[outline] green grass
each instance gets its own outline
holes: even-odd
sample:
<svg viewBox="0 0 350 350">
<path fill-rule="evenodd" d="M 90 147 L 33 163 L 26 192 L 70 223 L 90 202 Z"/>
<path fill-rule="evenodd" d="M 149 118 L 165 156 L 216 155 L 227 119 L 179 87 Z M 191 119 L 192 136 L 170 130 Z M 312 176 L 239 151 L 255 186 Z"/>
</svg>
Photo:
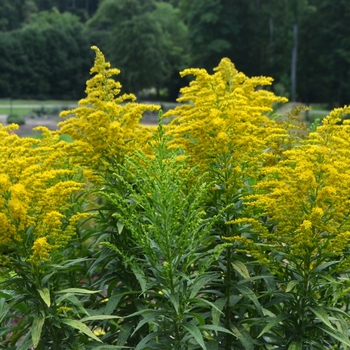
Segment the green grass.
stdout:
<svg viewBox="0 0 350 350">
<path fill-rule="evenodd" d="M 25 115 L 31 113 L 34 109 L 38 109 L 42 107 L 50 109 L 55 108 L 64 109 L 71 108 L 77 105 L 77 101 L 71 100 L 18 100 L 0 99 L 0 114 L 8 114 L 12 113 L 20 115 Z"/>
<path fill-rule="evenodd" d="M 312 110 L 317 111 L 323 111 L 327 110 L 327 104 L 312 104 L 310 105 L 312 108 Z"/>
<path fill-rule="evenodd" d="M 329 114 L 329 110 L 327 110 L 327 106 L 326 104 L 316 103 L 317 104 L 312 104 L 310 105 L 311 109 L 308 113 L 305 111 L 301 112 L 300 115 L 301 120 L 309 124 L 313 122 L 317 119 L 321 120 Z M 280 104 L 276 106 L 275 107 L 275 114 L 279 114 L 284 116 L 289 112 L 296 106 L 307 106 L 301 103 L 292 103 L 290 102 L 285 104 Z"/>
<path fill-rule="evenodd" d="M 78 101 L 70 100 L 12 100 L 13 105 L 59 105 L 76 104 L 77 102 Z M 8 105 L 12 102 L 11 101 L 10 99 L 0 99 L 0 106 L 3 105 Z"/>
</svg>

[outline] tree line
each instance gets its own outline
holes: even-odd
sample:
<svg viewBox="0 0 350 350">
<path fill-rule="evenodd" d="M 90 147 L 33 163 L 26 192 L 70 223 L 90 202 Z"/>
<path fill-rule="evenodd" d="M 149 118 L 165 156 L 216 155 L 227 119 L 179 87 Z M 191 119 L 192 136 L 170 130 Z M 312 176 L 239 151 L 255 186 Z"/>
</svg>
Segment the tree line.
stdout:
<svg viewBox="0 0 350 350">
<path fill-rule="evenodd" d="M 178 71 L 188 67 L 200 67 L 212 71 L 223 57 L 229 57 L 239 70 L 250 76 L 265 75 L 272 76 L 275 80 L 273 88 L 275 92 L 306 103 L 321 102 L 334 106 L 343 105 L 350 102 L 350 0 L 147 0 L 2 0 L 0 4 L 0 42 L 3 53 L 0 58 L 0 97 L 27 98 L 80 98 L 94 57 L 89 46 L 96 45 L 102 49 L 113 66 L 122 70 L 118 79 L 123 83 L 125 91 L 137 93 L 150 88 L 172 100 L 176 98 L 180 87 L 186 84 L 179 76 Z"/>
</svg>

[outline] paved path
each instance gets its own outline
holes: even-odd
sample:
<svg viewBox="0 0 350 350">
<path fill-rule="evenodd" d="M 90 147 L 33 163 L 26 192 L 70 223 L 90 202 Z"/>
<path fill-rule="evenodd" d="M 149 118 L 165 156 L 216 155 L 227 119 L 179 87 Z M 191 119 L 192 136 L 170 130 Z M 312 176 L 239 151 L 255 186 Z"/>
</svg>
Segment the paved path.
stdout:
<svg viewBox="0 0 350 350">
<path fill-rule="evenodd" d="M 7 121 L 7 116 L 8 115 L 0 114 L 0 123 L 3 125 L 5 125 Z"/>
<path fill-rule="evenodd" d="M 44 104 L 14 104 L 11 106 L 10 104 L 8 105 L 2 105 L 1 103 L 0 107 L 3 109 L 11 109 L 11 107 L 13 108 L 34 109 L 40 109 L 41 107 L 52 108 L 56 107 L 57 106 L 64 106 L 65 108 L 67 107 L 68 109 L 75 108 L 79 105 L 77 104 L 69 104 L 67 105 L 63 103 L 64 104 L 48 104 L 42 103 Z"/>
</svg>

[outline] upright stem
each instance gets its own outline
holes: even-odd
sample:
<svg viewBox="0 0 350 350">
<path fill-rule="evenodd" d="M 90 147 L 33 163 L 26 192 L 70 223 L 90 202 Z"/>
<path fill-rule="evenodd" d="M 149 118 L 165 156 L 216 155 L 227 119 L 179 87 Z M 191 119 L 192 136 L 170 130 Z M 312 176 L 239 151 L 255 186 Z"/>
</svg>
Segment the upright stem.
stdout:
<svg viewBox="0 0 350 350">
<path fill-rule="evenodd" d="M 226 286 L 225 295 L 226 299 L 225 312 L 225 325 L 226 329 L 230 330 L 231 328 L 230 296 L 231 294 L 231 275 L 232 271 L 231 266 L 231 261 L 232 251 L 231 247 L 227 247 L 226 252 L 226 271 L 225 282 Z M 231 348 L 231 336 L 230 334 L 226 334 L 225 350 L 230 350 Z"/>
</svg>

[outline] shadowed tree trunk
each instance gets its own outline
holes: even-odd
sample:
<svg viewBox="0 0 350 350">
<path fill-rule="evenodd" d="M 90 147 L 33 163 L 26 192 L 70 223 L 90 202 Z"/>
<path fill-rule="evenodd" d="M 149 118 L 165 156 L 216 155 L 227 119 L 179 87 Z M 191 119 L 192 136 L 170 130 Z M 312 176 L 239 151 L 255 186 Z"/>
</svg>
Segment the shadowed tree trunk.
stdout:
<svg viewBox="0 0 350 350">
<path fill-rule="evenodd" d="M 293 44 L 291 62 L 291 101 L 294 102 L 296 101 L 297 76 L 297 67 L 298 45 L 298 1 L 300 0 L 295 0 L 294 5 L 295 6 L 294 11 L 293 35 Z"/>
</svg>

